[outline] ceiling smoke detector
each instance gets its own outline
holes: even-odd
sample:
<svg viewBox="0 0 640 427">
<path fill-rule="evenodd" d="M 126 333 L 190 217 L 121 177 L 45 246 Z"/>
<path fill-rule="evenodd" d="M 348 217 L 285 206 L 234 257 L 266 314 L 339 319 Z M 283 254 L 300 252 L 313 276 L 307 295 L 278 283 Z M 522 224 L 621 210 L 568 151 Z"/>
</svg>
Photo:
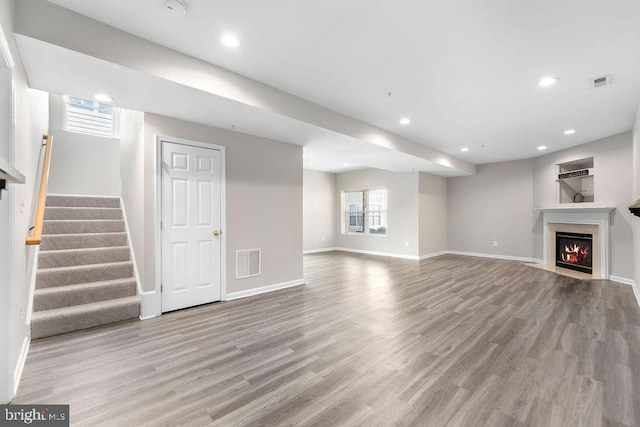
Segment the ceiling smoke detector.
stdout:
<svg viewBox="0 0 640 427">
<path fill-rule="evenodd" d="M 181 0 L 165 0 L 165 9 L 169 12 L 173 14 L 178 16 L 182 16 L 186 14 L 186 7 L 185 3 Z"/>
<path fill-rule="evenodd" d="M 605 75 L 607 76 L 603 76 L 595 78 L 591 80 L 590 81 L 590 86 L 593 88 L 597 88 L 609 85 L 611 84 L 611 75 Z"/>
</svg>

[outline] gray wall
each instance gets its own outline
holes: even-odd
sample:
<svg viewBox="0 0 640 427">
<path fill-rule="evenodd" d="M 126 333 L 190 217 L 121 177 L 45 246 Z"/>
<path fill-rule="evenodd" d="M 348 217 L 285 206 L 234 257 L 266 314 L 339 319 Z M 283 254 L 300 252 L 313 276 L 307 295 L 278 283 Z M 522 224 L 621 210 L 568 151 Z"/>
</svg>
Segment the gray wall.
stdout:
<svg viewBox="0 0 640 427">
<path fill-rule="evenodd" d="M 54 150 L 52 151 L 51 168 L 49 179 L 49 194 L 68 194 L 110 196 L 120 196 L 121 183 L 120 178 L 120 140 L 113 138 L 107 138 L 64 131 L 64 101 L 62 96 L 56 95 L 50 95 L 50 111 L 51 133 L 54 138 Z"/>
<path fill-rule="evenodd" d="M 418 173 L 401 174 L 375 169 L 367 169 L 357 171 L 337 174 L 336 186 L 336 214 L 338 221 L 337 247 L 399 255 L 419 256 L 418 211 Z M 367 189 L 383 187 L 387 189 L 388 205 L 388 221 L 387 232 L 386 236 L 372 235 L 362 235 L 346 234 L 342 232 L 342 200 L 344 191 Z M 408 246 L 404 242 L 408 242 Z"/>
<path fill-rule="evenodd" d="M 151 114 L 145 114 L 144 142 L 145 146 L 145 161 L 144 224 L 130 224 L 145 228 L 144 257 L 144 290 L 153 290 L 155 281 L 155 217 L 159 213 L 155 212 L 156 160 L 156 135 L 170 136 L 226 146 L 226 158 L 227 228 L 224 232 L 227 252 L 227 292 L 232 293 L 302 279 L 302 240 L 302 188 L 303 184 L 302 147 Z M 235 280 L 235 250 L 262 248 L 262 276 Z"/>
<path fill-rule="evenodd" d="M 448 250 L 448 234 L 447 225 L 448 221 L 447 216 L 448 212 L 447 205 L 447 182 L 446 178 L 436 176 L 421 172 L 419 176 L 419 254 L 423 256 Z"/>
<path fill-rule="evenodd" d="M 532 159 L 479 165 L 476 176 L 452 178 L 447 181 L 448 211 L 448 250 L 475 253 L 531 258 L 533 254 L 532 214 L 533 210 L 533 164 Z M 497 240 L 498 246 L 494 247 L 492 242 Z"/>
<path fill-rule="evenodd" d="M 633 131 L 632 153 L 633 157 L 633 195 L 632 200 L 635 201 L 640 199 L 640 107 L 636 116 Z M 633 255 L 634 274 L 633 278 L 635 283 L 636 295 L 640 295 L 640 217 L 633 216 L 632 219 L 634 248 Z"/>
<path fill-rule="evenodd" d="M 336 213 L 336 174 L 304 169 L 303 174 L 303 247 L 304 251 L 312 251 L 336 247 L 336 234 L 338 229 Z"/>
<path fill-rule="evenodd" d="M 594 157 L 594 182 L 595 204 L 599 206 L 608 206 L 617 208 L 612 212 L 611 227 L 611 275 L 629 279 L 633 278 L 633 259 L 632 216 L 628 210 L 628 206 L 633 200 L 633 189 L 632 132 L 627 132 L 533 159 L 534 161 L 534 207 L 544 207 L 556 205 L 555 164 L 583 158 Z M 542 258 L 542 216 L 536 218 L 534 234 L 535 247 L 533 255 L 537 258 Z"/>
<path fill-rule="evenodd" d="M 0 403 L 7 403 L 13 396 L 14 386 L 21 362 L 22 351 L 29 340 L 30 332 L 27 315 L 32 264 L 35 251 L 34 247 L 25 247 L 25 241 L 31 221 L 32 204 L 38 157 L 40 150 L 42 135 L 48 132 L 48 94 L 29 89 L 27 79 L 12 35 L 12 1 L 0 0 L 0 23 L 16 64 L 13 71 L 0 67 L 0 155 L 13 164 L 26 178 L 26 184 L 8 184 L 8 191 L 3 191 L 0 203 L 0 314 L 0 344 Z"/>
</svg>

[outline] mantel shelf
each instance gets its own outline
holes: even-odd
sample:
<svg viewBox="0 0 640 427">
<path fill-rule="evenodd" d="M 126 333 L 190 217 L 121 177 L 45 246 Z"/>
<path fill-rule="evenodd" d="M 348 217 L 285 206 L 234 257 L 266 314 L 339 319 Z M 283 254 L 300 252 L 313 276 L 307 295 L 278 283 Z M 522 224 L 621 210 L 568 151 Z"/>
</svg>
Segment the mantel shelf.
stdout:
<svg viewBox="0 0 640 427">
<path fill-rule="evenodd" d="M 570 212 L 579 213 L 607 213 L 615 210 L 617 207 L 603 206 L 596 205 L 589 203 L 576 203 L 574 204 L 569 204 L 566 206 L 560 205 L 537 208 L 533 208 L 537 211 L 545 213 L 572 213 Z"/>
</svg>

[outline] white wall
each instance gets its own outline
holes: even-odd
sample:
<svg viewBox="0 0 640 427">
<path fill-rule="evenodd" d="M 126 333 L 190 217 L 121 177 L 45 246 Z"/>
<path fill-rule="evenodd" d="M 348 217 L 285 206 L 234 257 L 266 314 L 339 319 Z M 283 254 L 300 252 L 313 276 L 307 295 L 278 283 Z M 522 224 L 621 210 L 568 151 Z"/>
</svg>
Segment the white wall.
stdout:
<svg viewBox="0 0 640 427">
<path fill-rule="evenodd" d="M 0 274 L 0 360 L 0 403 L 8 402 L 12 398 L 23 365 L 30 334 L 26 313 L 29 302 L 30 268 L 36 249 L 24 246 L 31 220 L 32 204 L 38 157 L 40 150 L 42 135 L 48 132 L 48 97 L 46 93 L 29 89 L 25 73 L 13 39 L 11 18 L 13 1 L 0 0 L 0 24 L 16 64 L 12 71 L 0 67 L 0 139 L 0 154 L 26 176 L 26 184 L 8 184 L 8 191 L 3 191 L 0 203 Z"/>
<path fill-rule="evenodd" d="M 144 199 L 145 190 L 144 181 L 144 113 L 121 109 L 120 114 L 120 174 L 122 181 L 121 195 L 128 222 L 130 226 L 130 237 L 134 256 L 141 283 L 144 283 L 144 226 L 139 226 L 145 222 L 144 213 L 144 204 L 139 202 Z M 131 227 L 133 223 L 136 227 Z"/>
<path fill-rule="evenodd" d="M 448 233 L 447 226 L 448 222 L 447 193 L 447 182 L 446 178 L 436 176 L 421 172 L 419 176 L 419 256 L 425 256 L 448 250 Z"/>
<path fill-rule="evenodd" d="M 121 183 L 120 178 L 120 139 L 100 137 L 64 131 L 64 102 L 62 96 L 51 94 L 50 107 L 51 133 L 53 137 L 53 147 L 49 180 L 49 194 L 75 194 L 79 195 L 120 196 Z"/>
<path fill-rule="evenodd" d="M 533 210 L 533 167 L 531 159 L 479 165 L 476 176 L 449 178 L 447 182 L 448 208 L 448 250 L 474 253 L 531 258 L 533 254 L 532 214 Z M 498 241 L 498 246 L 493 247 L 493 241 Z"/>
<path fill-rule="evenodd" d="M 223 231 L 227 252 L 227 293 L 240 292 L 260 287 L 303 280 L 302 263 L 303 240 L 302 231 L 302 188 L 303 184 L 302 147 L 151 114 L 145 114 L 144 133 L 145 157 L 144 200 L 140 199 L 138 203 L 144 203 L 144 224 L 131 224 L 132 227 L 145 227 L 144 256 L 144 290 L 155 289 L 155 219 L 159 213 L 155 211 L 156 161 L 156 135 L 169 136 L 226 146 L 226 187 L 227 229 Z M 254 248 L 262 248 L 262 276 L 235 280 L 235 251 Z"/>
<path fill-rule="evenodd" d="M 303 174 L 303 247 L 304 251 L 314 251 L 336 247 L 336 233 L 338 229 L 336 217 L 336 174 L 304 169 Z"/>
<path fill-rule="evenodd" d="M 556 164 L 583 158 L 594 157 L 594 182 L 595 204 L 601 206 L 608 206 L 617 208 L 612 212 L 611 223 L 611 275 L 627 279 L 633 278 L 633 255 L 632 216 L 627 207 L 633 202 L 633 171 L 632 138 L 631 131 L 595 141 L 534 159 L 534 207 L 546 207 L 556 205 Z M 542 220 L 541 216 L 536 219 L 534 234 L 535 247 L 534 252 L 536 258 L 542 258 Z"/>
<path fill-rule="evenodd" d="M 338 222 L 337 247 L 343 248 L 404 256 L 415 257 L 419 256 L 418 209 L 418 173 L 401 174 L 375 169 L 366 169 L 338 174 L 336 182 L 336 215 Z M 386 235 L 349 234 L 343 233 L 342 226 L 343 192 L 347 191 L 377 188 L 387 188 L 388 208 L 388 222 Z"/>
</svg>

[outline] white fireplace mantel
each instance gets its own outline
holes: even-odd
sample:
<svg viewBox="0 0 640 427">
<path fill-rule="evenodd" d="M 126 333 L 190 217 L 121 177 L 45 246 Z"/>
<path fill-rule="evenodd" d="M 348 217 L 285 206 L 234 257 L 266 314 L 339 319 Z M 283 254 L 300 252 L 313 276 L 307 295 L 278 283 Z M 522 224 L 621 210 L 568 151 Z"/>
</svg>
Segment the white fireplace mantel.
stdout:
<svg viewBox="0 0 640 427">
<path fill-rule="evenodd" d="M 598 206 L 583 204 L 577 204 L 565 206 L 553 206 L 535 209 L 543 214 L 543 244 L 544 264 L 547 265 L 555 264 L 555 260 L 550 259 L 549 250 L 550 241 L 549 230 L 549 224 L 571 224 L 594 225 L 598 227 L 600 279 L 609 279 L 610 265 L 610 222 L 611 212 L 617 208 L 613 207 Z"/>
</svg>

